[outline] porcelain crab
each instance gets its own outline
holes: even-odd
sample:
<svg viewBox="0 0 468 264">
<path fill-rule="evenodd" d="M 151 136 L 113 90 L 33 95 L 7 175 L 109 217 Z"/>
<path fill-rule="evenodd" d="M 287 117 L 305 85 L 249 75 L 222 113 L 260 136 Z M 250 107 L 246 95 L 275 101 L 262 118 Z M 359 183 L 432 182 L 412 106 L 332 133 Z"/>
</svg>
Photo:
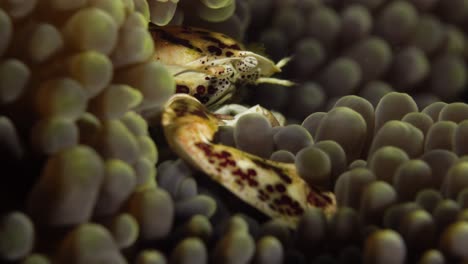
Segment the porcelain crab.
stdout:
<svg viewBox="0 0 468 264">
<path fill-rule="evenodd" d="M 219 126 L 234 123 L 238 115 L 232 119 L 210 112 L 226 103 L 233 95 L 239 86 L 247 84 L 270 83 L 291 86 L 293 82 L 270 77 L 279 71 L 288 62 L 289 58 L 281 60 L 276 64 L 266 57 L 244 49 L 242 45 L 226 35 L 201 29 L 181 26 L 158 27 L 151 24 L 149 28 L 154 39 L 156 52 L 153 58 L 164 64 L 174 77 L 176 82 L 176 94 L 170 98 L 163 108 L 162 121 L 165 136 L 169 145 L 176 154 L 197 169 L 201 171 L 233 193 L 239 198 L 272 218 L 281 218 L 292 227 L 296 226 L 300 216 L 310 207 L 321 207 L 328 215 L 336 211 L 336 201 L 333 194 L 308 185 L 298 174 L 294 164 L 282 163 L 261 158 L 229 146 L 213 143 L 213 138 Z M 257 106 L 243 113 L 256 112 L 266 116 L 273 126 L 281 124 L 271 112 L 259 106 Z"/>
</svg>

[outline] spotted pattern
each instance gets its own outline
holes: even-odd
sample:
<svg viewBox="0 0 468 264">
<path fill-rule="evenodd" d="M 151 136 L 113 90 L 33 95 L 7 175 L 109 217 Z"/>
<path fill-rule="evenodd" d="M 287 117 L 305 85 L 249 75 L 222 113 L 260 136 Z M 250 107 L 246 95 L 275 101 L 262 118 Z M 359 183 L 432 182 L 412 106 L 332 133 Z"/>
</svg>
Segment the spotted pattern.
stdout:
<svg viewBox="0 0 468 264">
<path fill-rule="evenodd" d="M 188 83 L 184 82 L 183 84 L 176 84 L 176 93 L 188 94 L 195 97 L 198 100 L 204 104 L 207 104 L 212 98 L 216 98 L 217 95 L 221 93 L 230 88 L 231 83 L 227 78 L 223 78 L 205 76 L 202 82 L 196 83 Z"/>
<path fill-rule="evenodd" d="M 233 155 L 227 150 L 222 150 L 218 152 L 215 150 L 212 144 L 201 142 L 194 143 L 199 149 L 203 151 L 205 155 L 208 159 L 208 162 L 212 164 L 217 172 L 221 172 L 222 169 L 231 169 L 232 175 L 236 178 L 235 183 L 241 187 L 245 187 L 245 185 L 252 187 L 257 187 L 259 184 L 256 177 L 258 172 L 253 168 L 249 168 L 244 170 L 238 167 L 236 162 L 233 158 Z"/>
<path fill-rule="evenodd" d="M 292 183 L 292 179 L 280 169 L 265 162 L 260 159 L 254 158 L 250 159 L 251 163 L 260 166 L 258 167 L 249 167 L 244 169 L 239 167 L 232 153 L 228 148 L 217 151 L 214 144 L 203 142 L 196 142 L 194 145 L 202 151 L 207 158 L 209 163 L 213 166 L 218 173 L 220 173 L 224 170 L 229 170 L 234 179 L 234 183 L 238 185 L 241 189 L 247 188 L 251 188 L 257 192 L 257 199 L 267 204 L 270 209 L 283 215 L 296 216 L 303 214 L 304 209 L 297 200 L 288 195 L 286 186 Z M 258 169 L 259 167 L 265 169 L 270 170 L 271 174 L 282 180 L 273 184 L 261 184 Z"/>
<path fill-rule="evenodd" d="M 263 201 L 267 203 L 270 208 L 274 211 L 276 211 L 281 214 L 285 214 L 289 216 L 301 215 L 304 213 L 304 209 L 300 206 L 299 202 L 294 200 L 289 196 L 285 193 L 286 189 L 283 184 L 273 185 L 265 185 L 265 188 L 259 190 L 259 194 L 258 198 Z"/>
</svg>

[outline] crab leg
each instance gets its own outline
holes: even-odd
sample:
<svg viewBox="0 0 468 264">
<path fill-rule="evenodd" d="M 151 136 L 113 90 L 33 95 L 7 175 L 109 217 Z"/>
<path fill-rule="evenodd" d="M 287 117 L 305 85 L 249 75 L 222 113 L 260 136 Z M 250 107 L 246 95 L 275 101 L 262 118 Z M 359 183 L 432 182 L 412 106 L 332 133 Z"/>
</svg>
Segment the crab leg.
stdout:
<svg viewBox="0 0 468 264">
<path fill-rule="evenodd" d="M 336 209 L 336 201 L 334 195 L 329 192 L 322 192 L 306 183 L 297 173 L 294 165 L 267 160 L 224 145 L 212 143 L 213 136 L 222 122 L 195 98 L 184 94 L 176 94 L 166 103 L 162 117 L 162 123 L 165 135 L 171 148 L 182 158 L 236 195 L 241 199 L 272 218 L 282 218 L 292 229 L 296 226 L 299 219 L 306 209 L 314 207 L 322 208 L 326 214 L 332 214 Z"/>
</svg>

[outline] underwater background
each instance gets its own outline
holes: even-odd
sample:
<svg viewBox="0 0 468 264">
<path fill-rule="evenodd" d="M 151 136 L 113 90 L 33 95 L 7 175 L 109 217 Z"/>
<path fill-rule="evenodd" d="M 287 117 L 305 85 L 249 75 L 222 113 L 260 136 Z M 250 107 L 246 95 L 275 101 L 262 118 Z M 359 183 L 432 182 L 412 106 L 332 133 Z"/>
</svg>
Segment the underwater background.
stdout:
<svg viewBox="0 0 468 264">
<path fill-rule="evenodd" d="M 0 261 L 6 263 L 46 264 L 51 263 L 344 263 L 468 263 L 468 113 L 467 60 L 468 0 L 56 0 L 0 0 L 0 161 L 2 165 L 0 191 Z M 175 82 L 165 66 L 153 59 L 154 43 L 147 29 L 150 21 L 157 25 L 188 25 L 225 33 L 251 49 L 277 61 L 290 55 L 292 59 L 278 76 L 298 83 L 293 87 L 265 84 L 240 88 L 238 103 L 263 106 L 286 116 L 285 127 L 272 127 L 261 115 L 249 115 L 234 127 L 220 127 L 216 141 L 268 159 L 295 164 L 302 177 L 310 184 L 335 193 L 338 204 L 337 212 L 328 219 L 320 209 L 308 210 L 293 231 L 279 219 L 271 219 L 261 214 L 173 154 L 166 144 L 160 123 L 144 120 L 137 110 L 145 104 L 160 108 L 175 91 Z"/>
</svg>

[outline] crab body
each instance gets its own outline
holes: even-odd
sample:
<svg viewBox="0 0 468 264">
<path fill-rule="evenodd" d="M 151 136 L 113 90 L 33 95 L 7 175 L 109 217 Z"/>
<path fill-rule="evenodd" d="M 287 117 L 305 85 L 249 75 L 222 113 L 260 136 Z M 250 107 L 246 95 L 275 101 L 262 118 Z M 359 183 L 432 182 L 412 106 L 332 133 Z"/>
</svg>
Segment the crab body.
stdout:
<svg viewBox="0 0 468 264">
<path fill-rule="evenodd" d="M 233 96 L 237 86 L 262 82 L 274 82 L 291 84 L 289 82 L 269 77 L 276 73 L 281 71 L 281 66 L 285 64 L 288 58 L 277 64 L 265 57 L 250 51 L 244 50 L 243 45 L 226 35 L 197 28 L 178 26 L 158 27 L 150 24 L 150 31 L 155 41 L 155 59 L 165 64 L 176 80 L 176 92 L 192 95 L 204 104 L 212 109 L 220 106 Z"/>
<path fill-rule="evenodd" d="M 299 176 L 294 165 L 267 160 L 234 148 L 212 142 L 219 125 L 228 125 L 236 121 L 236 116 L 228 121 L 224 114 L 214 114 L 208 110 L 216 109 L 227 101 L 233 94 L 239 85 L 265 82 L 292 86 L 291 82 L 269 77 L 275 73 L 279 72 L 288 59 L 282 60 L 276 64 L 267 58 L 252 52 L 243 50 L 242 45 L 225 35 L 196 28 L 182 27 L 163 27 L 150 26 L 150 31 L 155 41 L 155 59 L 163 63 L 175 78 L 177 94 L 171 97 L 163 108 L 162 117 L 162 124 L 167 142 L 174 152 L 180 157 L 249 204 L 270 217 L 281 218 L 294 229 L 305 210 L 312 207 L 319 207 L 332 214 L 337 205 L 333 194 L 321 191 L 310 186 Z M 273 126 L 281 125 L 275 116 L 269 111 L 257 105 L 249 110 L 266 116 Z"/>
</svg>

